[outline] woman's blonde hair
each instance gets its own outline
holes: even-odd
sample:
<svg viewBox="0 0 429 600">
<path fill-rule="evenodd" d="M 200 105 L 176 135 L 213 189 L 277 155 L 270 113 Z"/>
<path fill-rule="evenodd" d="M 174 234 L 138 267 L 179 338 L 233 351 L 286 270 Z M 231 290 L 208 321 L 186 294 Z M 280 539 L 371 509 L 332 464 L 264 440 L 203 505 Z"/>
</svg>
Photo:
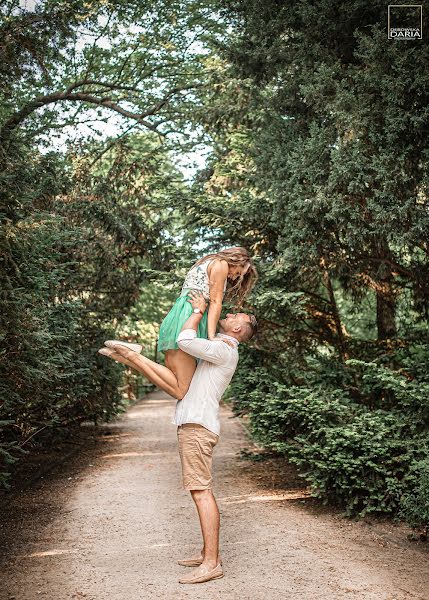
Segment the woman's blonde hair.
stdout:
<svg viewBox="0 0 429 600">
<path fill-rule="evenodd" d="M 226 298 L 233 301 L 236 308 L 241 307 L 245 299 L 249 294 L 254 286 L 258 278 L 258 274 L 250 255 L 247 249 L 243 247 L 233 247 L 211 254 L 206 255 L 198 260 L 194 266 L 198 265 L 209 259 L 217 259 L 226 260 L 229 266 L 241 266 L 245 267 L 249 265 L 247 271 L 239 277 L 237 282 L 233 284 L 228 281 L 226 291 Z"/>
</svg>

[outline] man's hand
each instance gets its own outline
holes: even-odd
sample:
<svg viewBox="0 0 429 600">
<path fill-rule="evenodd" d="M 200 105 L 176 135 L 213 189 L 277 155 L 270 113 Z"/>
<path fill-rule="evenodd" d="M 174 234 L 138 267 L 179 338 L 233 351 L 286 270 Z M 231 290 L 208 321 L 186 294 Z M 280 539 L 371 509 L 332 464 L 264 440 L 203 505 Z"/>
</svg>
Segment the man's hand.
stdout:
<svg viewBox="0 0 429 600">
<path fill-rule="evenodd" d="M 204 297 L 200 291 L 194 290 L 190 290 L 188 294 L 188 300 L 191 304 L 193 308 L 193 309 L 198 308 L 200 309 L 202 314 L 204 313 L 207 307 L 207 303 Z"/>
<path fill-rule="evenodd" d="M 190 290 L 188 293 L 188 300 L 191 304 L 193 308 L 199 308 L 202 314 L 204 313 L 207 307 L 207 303 L 204 297 L 200 291 L 196 290 Z M 229 340 L 213 336 L 215 337 L 207 338 L 211 341 L 221 341 L 231 347 L 234 347 L 234 343 Z"/>
</svg>

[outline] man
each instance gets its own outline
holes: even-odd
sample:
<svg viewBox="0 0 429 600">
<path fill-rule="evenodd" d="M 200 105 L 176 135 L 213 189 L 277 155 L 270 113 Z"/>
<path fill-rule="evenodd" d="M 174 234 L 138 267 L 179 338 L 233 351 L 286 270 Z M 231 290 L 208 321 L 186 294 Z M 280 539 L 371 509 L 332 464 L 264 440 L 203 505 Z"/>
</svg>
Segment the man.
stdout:
<svg viewBox="0 0 429 600">
<path fill-rule="evenodd" d="M 257 325 L 255 317 L 243 313 L 227 314 L 226 318 L 219 321 L 219 332 L 213 341 L 196 337 L 198 326 L 207 307 L 204 297 L 196 292 L 190 292 L 190 299 L 194 312 L 184 324 L 177 339 L 178 347 L 200 360 L 189 388 L 183 399 L 177 402 L 173 423 L 177 424 L 178 445 L 181 460 L 184 489 L 189 490 L 197 508 L 201 526 L 204 544 L 200 556 L 194 558 L 179 560 L 179 564 L 186 566 L 198 566 L 190 574 L 179 579 L 179 583 L 200 583 L 223 576 L 222 563 L 219 553 L 219 539 L 220 517 L 218 507 L 212 491 L 212 455 L 214 446 L 218 443 L 220 431 L 219 416 L 219 402 L 234 374 L 238 361 L 238 343 L 250 340 L 256 332 Z"/>
<path fill-rule="evenodd" d="M 212 492 L 212 456 L 214 446 L 218 443 L 220 431 L 219 416 L 219 402 L 234 374 L 238 361 L 238 343 L 250 340 L 256 332 L 257 326 L 255 317 L 243 313 L 227 314 L 226 318 L 219 321 L 219 331 L 214 341 L 196 337 L 198 326 L 207 307 L 207 303 L 201 293 L 192 290 L 189 294 L 189 299 L 194 311 L 184 324 L 177 339 L 178 347 L 198 359 L 198 364 L 187 393 L 177 402 L 174 417 L 172 422 L 177 425 L 178 447 L 181 461 L 184 489 L 189 490 L 197 508 L 203 537 L 203 548 L 200 556 L 177 561 L 180 565 L 198 567 L 189 574 L 179 579 L 179 583 L 201 583 L 218 578 L 223 577 L 222 562 L 219 553 L 219 539 L 220 517 L 216 501 Z M 151 362 L 135 352 L 117 344 L 112 344 L 115 354 L 109 356 L 138 370 L 152 380 Z"/>
</svg>

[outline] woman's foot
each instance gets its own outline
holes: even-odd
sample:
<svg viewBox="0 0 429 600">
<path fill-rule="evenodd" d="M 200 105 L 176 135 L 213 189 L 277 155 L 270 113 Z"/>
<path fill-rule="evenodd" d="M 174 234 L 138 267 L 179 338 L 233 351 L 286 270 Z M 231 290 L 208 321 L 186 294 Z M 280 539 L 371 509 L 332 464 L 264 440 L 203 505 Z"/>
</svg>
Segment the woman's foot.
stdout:
<svg viewBox="0 0 429 600">
<path fill-rule="evenodd" d="M 136 368 L 135 364 L 128 360 L 124 357 L 122 356 L 113 349 L 105 347 L 102 348 L 98 350 L 98 354 L 99 353 L 108 357 L 116 361 L 126 365 L 132 368 L 136 369 Z M 129 350 L 126 351 L 130 352 Z"/>
<path fill-rule="evenodd" d="M 106 356 L 110 358 L 112 358 L 112 355 L 116 352 L 112 349 L 105 347 L 102 348 L 98 350 L 98 354 L 99 353 Z"/>
<path fill-rule="evenodd" d="M 142 345 L 138 344 L 130 343 L 119 340 L 108 340 L 106 341 L 105 342 L 105 346 L 109 348 L 113 348 L 115 344 L 116 345 L 119 344 L 137 353 L 141 353 L 142 349 Z"/>
<path fill-rule="evenodd" d="M 129 346 L 117 341 L 112 340 L 105 343 L 109 350 L 112 350 L 115 354 L 119 355 L 124 359 L 134 360 L 133 359 L 140 354 L 133 350 Z"/>
</svg>

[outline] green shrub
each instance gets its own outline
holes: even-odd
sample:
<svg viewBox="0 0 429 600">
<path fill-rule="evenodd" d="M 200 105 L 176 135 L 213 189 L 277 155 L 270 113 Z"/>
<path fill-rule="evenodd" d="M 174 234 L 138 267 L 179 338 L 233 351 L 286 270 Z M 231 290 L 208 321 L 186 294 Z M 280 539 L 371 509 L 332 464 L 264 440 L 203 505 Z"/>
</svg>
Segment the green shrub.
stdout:
<svg viewBox="0 0 429 600">
<path fill-rule="evenodd" d="M 425 458 L 411 464 L 407 477 L 408 481 L 408 490 L 403 494 L 400 504 L 399 516 L 407 521 L 412 527 L 424 527 L 428 532 L 429 526 L 429 462 L 428 455 L 429 446 L 426 446 Z"/>
<path fill-rule="evenodd" d="M 145 279 L 145 268 L 161 265 L 170 248 L 162 238 L 162 224 L 158 210 L 155 219 L 148 219 L 151 209 L 142 204 L 147 195 L 135 185 L 135 179 L 142 181 L 140 170 L 132 169 L 133 175 L 119 177 L 129 162 L 141 160 L 141 153 L 128 150 L 109 158 L 99 174 L 86 169 L 84 157 L 73 163 L 73 157 L 52 152 L 42 155 L 36 149 L 13 140 L 6 154 L 1 154 L 0 240 L 2 284 L 0 290 L 0 485 L 7 485 L 8 473 L 26 449 L 63 434 L 85 420 L 108 421 L 124 409 L 124 401 L 118 391 L 122 378 L 122 367 L 96 353 L 106 340 L 117 337 L 115 333 L 138 298 Z M 142 135 L 137 139 L 141 151 L 148 143 Z"/>
<path fill-rule="evenodd" d="M 322 360 L 316 373 L 302 374 L 307 383 L 299 386 L 277 380 L 282 368 L 277 361 L 273 368 L 256 366 L 257 354 L 253 351 L 245 351 L 238 375 L 234 379 L 231 392 L 234 414 L 249 413 L 251 431 L 255 439 L 265 447 L 287 456 L 291 462 L 297 465 L 301 475 L 310 485 L 313 494 L 324 501 L 343 506 L 347 515 L 362 516 L 368 513 L 382 513 L 405 516 L 411 522 L 427 523 L 428 500 L 427 445 L 428 401 L 429 391 L 427 382 L 407 379 L 401 371 L 394 371 L 380 361 L 348 360 L 345 367 Z M 330 374 L 335 370 L 340 374 L 345 368 L 347 372 L 335 380 Z M 381 398 L 379 392 L 392 392 Z M 334 387 L 340 380 L 344 387 Z"/>
</svg>

